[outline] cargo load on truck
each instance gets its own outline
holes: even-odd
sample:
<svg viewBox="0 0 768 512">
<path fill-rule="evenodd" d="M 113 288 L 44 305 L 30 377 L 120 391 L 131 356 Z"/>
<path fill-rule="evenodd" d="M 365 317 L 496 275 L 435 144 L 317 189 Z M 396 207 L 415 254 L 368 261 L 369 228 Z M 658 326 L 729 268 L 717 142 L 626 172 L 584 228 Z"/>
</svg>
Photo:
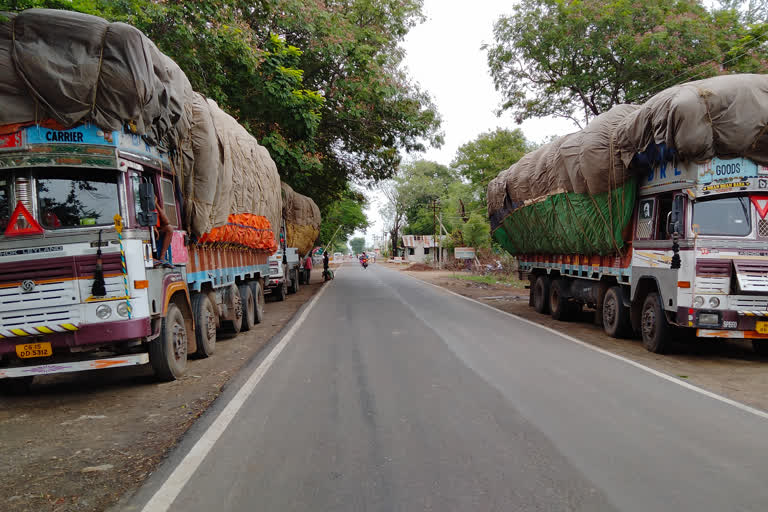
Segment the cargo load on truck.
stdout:
<svg viewBox="0 0 768 512">
<path fill-rule="evenodd" d="M 159 145 L 170 152 L 170 161 L 183 196 L 185 228 L 198 240 L 237 243 L 248 239 L 249 246 L 274 252 L 278 245 L 253 242 L 254 219 L 237 219 L 243 215 L 257 215 L 267 219 L 273 232 L 278 232 L 282 210 L 279 173 L 267 150 L 233 118 L 221 110 L 215 102 L 193 91 L 187 77 L 174 61 L 165 55 L 138 29 L 122 23 L 110 23 L 101 18 L 74 12 L 31 8 L 19 14 L 3 13 L 8 20 L 0 23 L 0 120 L 1 133 L 11 133 L 32 124 L 58 129 L 68 129 L 84 123 L 92 123 L 107 132 L 128 130 L 140 136 L 150 145 Z"/>
<path fill-rule="evenodd" d="M 31 9 L 18 13 L 2 13 L 5 20 L 0 22 L 0 123 L 6 132 L 15 131 L 20 126 L 39 122 L 50 128 L 70 128 L 84 122 L 90 122 L 108 131 L 121 130 L 127 125 L 150 142 L 172 144 L 175 139 L 186 134 L 185 104 L 192 90 L 189 80 L 176 63 L 164 54 L 139 29 L 123 23 L 111 23 L 101 18 L 76 12 L 42 9 Z"/>
<path fill-rule="evenodd" d="M 718 157 L 725 158 L 746 157 L 759 164 L 768 164 L 768 131 L 765 127 L 768 108 L 768 76 L 745 74 L 716 77 L 675 86 L 658 93 L 642 105 L 618 105 L 597 117 L 584 129 L 557 139 L 526 155 L 490 183 L 487 191 L 488 209 L 493 237 L 511 254 L 559 254 L 606 255 L 619 253 L 625 244 L 635 202 L 637 177 L 659 163 L 673 160 L 699 162 Z"/>
<path fill-rule="evenodd" d="M 310 198 L 294 191 L 289 185 L 282 183 L 283 214 L 286 221 L 286 246 L 297 248 L 300 255 L 306 255 L 311 251 L 319 235 L 321 219 L 320 210 L 314 201 Z"/>
</svg>

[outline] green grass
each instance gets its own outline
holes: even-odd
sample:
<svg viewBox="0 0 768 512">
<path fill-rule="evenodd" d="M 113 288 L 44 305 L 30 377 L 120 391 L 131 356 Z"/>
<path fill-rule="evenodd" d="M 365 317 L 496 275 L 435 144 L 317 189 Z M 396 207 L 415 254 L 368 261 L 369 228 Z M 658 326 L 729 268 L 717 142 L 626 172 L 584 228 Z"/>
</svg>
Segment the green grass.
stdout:
<svg viewBox="0 0 768 512">
<path fill-rule="evenodd" d="M 491 285 L 500 284 L 511 286 L 518 288 L 523 288 L 526 284 L 525 282 L 518 280 L 511 276 L 497 275 L 476 275 L 454 274 L 454 278 L 461 280 L 483 283 Z"/>
</svg>

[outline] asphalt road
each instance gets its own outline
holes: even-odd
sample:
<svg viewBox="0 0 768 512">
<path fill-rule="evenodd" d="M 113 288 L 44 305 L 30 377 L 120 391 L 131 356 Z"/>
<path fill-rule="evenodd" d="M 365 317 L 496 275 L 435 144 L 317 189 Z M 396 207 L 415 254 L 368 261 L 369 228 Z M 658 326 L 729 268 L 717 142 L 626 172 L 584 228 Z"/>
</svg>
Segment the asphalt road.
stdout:
<svg viewBox="0 0 768 512">
<path fill-rule="evenodd" d="M 188 480 L 180 480 L 171 511 L 566 511 L 735 511 L 768 509 L 768 420 L 674 383 L 529 324 L 373 264 L 367 271 L 349 264 L 340 271 L 263 377 Z M 174 489 L 156 477 L 136 500 Z M 168 465 L 176 464 L 185 454 L 179 453 Z"/>
</svg>

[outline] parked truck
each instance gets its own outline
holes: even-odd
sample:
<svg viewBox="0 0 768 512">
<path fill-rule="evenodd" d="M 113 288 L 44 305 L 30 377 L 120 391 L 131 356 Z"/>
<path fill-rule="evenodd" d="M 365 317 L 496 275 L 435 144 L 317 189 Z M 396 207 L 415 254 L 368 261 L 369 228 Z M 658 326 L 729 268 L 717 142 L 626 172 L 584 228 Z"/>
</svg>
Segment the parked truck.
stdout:
<svg viewBox="0 0 768 512">
<path fill-rule="evenodd" d="M 278 253 L 270 257 L 270 274 L 267 284 L 267 290 L 279 301 L 284 300 L 287 294 L 298 292 L 301 284 L 308 284 L 310 279 L 311 265 L 307 265 L 307 261 L 311 256 L 311 252 L 319 233 L 321 218 L 319 209 L 314 201 L 310 198 L 294 191 L 288 184 L 281 183 L 282 215 Z"/>
<path fill-rule="evenodd" d="M 706 338 L 750 338 L 756 352 L 768 355 L 768 143 L 765 130 L 768 108 L 768 76 L 735 75 L 692 82 L 663 91 L 641 106 L 621 105 L 595 119 L 586 129 L 557 140 L 532 153 L 499 175 L 489 186 L 488 199 L 494 239 L 518 258 L 520 278 L 530 280 L 530 305 L 560 321 L 570 319 L 585 306 L 596 309 L 595 319 L 611 337 L 621 337 L 639 333 L 647 350 L 665 353 L 675 340 L 688 334 Z"/>
<path fill-rule="evenodd" d="M 268 259 L 277 249 L 281 203 L 279 175 L 268 153 L 246 130 L 211 101 L 193 92 L 183 72 L 136 29 L 78 13 L 32 9 L 21 14 L 3 13 L 9 19 L 0 23 L 0 94 L 0 380 L 15 387 L 28 387 L 34 376 L 150 363 L 160 380 L 173 380 L 184 374 L 188 355 L 207 357 L 213 353 L 218 329 L 245 331 L 262 321 L 264 282 L 269 273 Z M 15 37 L 10 37 L 9 24 L 15 24 Z M 36 69 L 46 53 L 45 65 Z"/>
</svg>

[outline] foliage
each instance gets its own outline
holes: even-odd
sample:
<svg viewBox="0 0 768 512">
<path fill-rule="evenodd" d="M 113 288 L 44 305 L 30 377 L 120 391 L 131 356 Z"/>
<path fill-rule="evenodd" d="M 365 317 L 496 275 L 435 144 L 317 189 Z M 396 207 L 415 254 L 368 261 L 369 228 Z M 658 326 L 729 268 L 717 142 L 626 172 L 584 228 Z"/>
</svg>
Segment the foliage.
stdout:
<svg viewBox="0 0 768 512">
<path fill-rule="evenodd" d="M 520 129 L 509 130 L 498 128 L 494 131 L 483 133 L 474 140 L 463 145 L 459 148 L 451 166 L 457 170 L 461 176 L 483 192 L 483 197 L 490 181 L 502 171 L 508 168 L 535 147 L 525 137 Z"/>
<path fill-rule="evenodd" d="M 418 160 L 401 167 L 395 181 L 399 193 L 399 197 L 404 206 L 406 226 L 403 231 L 404 234 L 418 234 L 422 235 L 435 234 L 435 211 L 431 208 L 432 201 L 437 201 L 446 194 L 451 183 L 459 179 L 455 171 L 448 167 L 434 162 L 423 160 Z"/>
<path fill-rule="evenodd" d="M 365 237 L 356 237 L 349 240 L 349 245 L 353 254 L 359 254 L 363 252 L 365 245 Z"/>
<path fill-rule="evenodd" d="M 493 82 L 505 99 L 500 111 L 512 110 L 517 121 L 551 115 L 568 118 L 580 124 L 620 103 L 638 102 L 663 89 L 680 82 L 735 71 L 764 72 L 768 69 L 764 48 L 766 39 L 760 37 L 764 29 L 745 26 L 734 10 L 707 11 L 699 0 L 647 0 L 641 3 L 630 0 L 522 0 L 513 7 L 513 14 L 500 17 L 494 25 L 494 44 L 485 46 Z"/>
<path fill-rule="evenodd" d="M 325 245 L 333 241 L 345 246 L 351 234 L 358 230 L 365 230 L 370 224 L 364 212 L 366 204 L 364 197 L 351 191 L 347 190 L 344 196 L 327 206 L 323 213 L 319 238 L 320 244 Z"/>
</svg>

